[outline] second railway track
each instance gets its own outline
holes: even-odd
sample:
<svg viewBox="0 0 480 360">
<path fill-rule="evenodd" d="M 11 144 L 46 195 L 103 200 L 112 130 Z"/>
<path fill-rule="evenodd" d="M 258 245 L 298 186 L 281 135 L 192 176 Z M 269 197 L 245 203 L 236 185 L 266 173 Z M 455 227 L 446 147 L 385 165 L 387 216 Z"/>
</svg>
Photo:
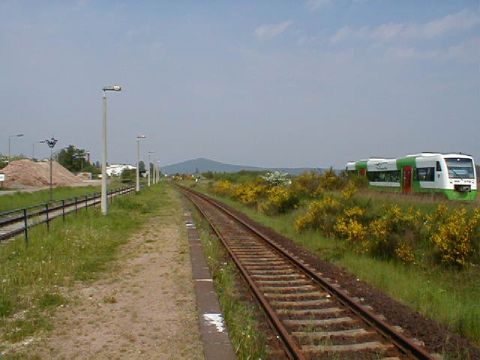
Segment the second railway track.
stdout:
<svg viewBox="0 0 480 360">
<path fill-rule="evenodd" d="M 344 359 L 434 359 L 426 350 L 398 332 L 381 318 L 376 316 L 366 307 L 361 305 L 329 281 L 290 252 L 237 216 L 221 204 L 201 194 L 186 188 L 181 188 L 182 192 L 192 201 L 209 223 L 226 248 L 265 312 L 272 326 L 284 345 L 287 357 L 294 359 L 323 359 L 327 358 Z"/>
</svg>

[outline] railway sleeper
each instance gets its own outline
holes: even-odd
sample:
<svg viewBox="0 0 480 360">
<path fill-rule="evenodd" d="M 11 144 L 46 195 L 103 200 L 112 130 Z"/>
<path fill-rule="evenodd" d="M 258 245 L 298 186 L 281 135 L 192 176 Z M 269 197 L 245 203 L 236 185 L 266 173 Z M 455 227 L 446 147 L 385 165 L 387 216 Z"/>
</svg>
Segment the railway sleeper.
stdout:
<svg viewBox="0 0 480 360">
<path fill-rule="evenodd" d="M 325 297 L 326 293 L 325 292 L 317 291 L 312 291 L 308 292 L 286 293 L 278 293 L 264 292 L 264 296 L 270 299 L 285 299 L 283 300 L 292 299 L 297 299 L 297 301 L 310 300 L 314 300 L 320 298 Z"/>
<path fill-rule="evenodd" d="M 243 262 L 266 262 L 275 264 L 276 263 L 285 263 L 285 261 L 283 260 L 278 260 L 278 257 L 274 256 L 259 255 L 261 254 L 255 255 L 250 254 L 248 255 L 242 255 L 236 254 L 237 258 L 238 258 Z"/>
<path fill-rule="evenodd" d="M 346 317 L 331 318 L 323 319 L 284 319 L 283 322 L 286 325 L 290 327 L 300 328 L 305 327 L 311 328 L 316 327 L 325 327 L 330 325 L 343 324 L 353 324 L 359 321 L 350 317 L 346 316 Z"/>
<path fill-rule="evenodd" d="M 251 252 L 236 252 L 237 257 L 241 259 L 247 259 L 258 258 L 272 260 L 278 259 L 278 256 L 272 255 L 271 253 L 263 252 L 256 252 L 253 256 Z"/>
<path fill-rule="evenodd" d="M 290 284 L 287 286 L 260 286 L 260 289 L 265 292 L 272 293 L 291 293 L 301 291 L 310 291 L 318 289 L 318 287 L 308 284 L 302 285 L 304 284 Z"/>
<path fill-rule="evenodd" d="M 332 339 L 330 338 L 340 337 L 344 338 L 355 337 L 355 338 L 360 337 L 373 335 L 377 335 L 376 332 L 367 330 L 363 328 L 355 328 L 357 329 L 352 329 L 329 331 L 302 331 L 292 332 L 292 335 L 298 339 L 321 340 L 327 338 Z"/>
<path fill-rule="evenodd" d="M 256 274 L 269 274 L 273 275 L 280 274 L 293 273 L 298 274 L 291 266 L 286 264 L 286 265 L 281 267 L 279 266 L 275 266 L 275 268 L 269 267 L 267 264 L 263 265 L 249 265 L 241 264 L 244 265 L 250 272 L 254 272 Z"/>
<path fill-rule="evenodd" d="M 342 319 L 351 315 L 345 310 L 335 311 L 328 311 L 322 312 L 323 309 L 316 309 L 320 311 L 313 313 L 307 315 L 299 314 L 293 314 L 289 315 L 285 314 L 280 315 L 280 319 L 287 321 L 299 321 L 298 324 L 291 323 L 294 325 L 306 327 L 310 326 L 308 323 L 302 324 L 301 321 L 317 321 Z M 315 326 L 311 325 L 313 326 L 307 329 L 315 329 Z M 351 329 L 351 326 L 346 327 Z M 352 318 L 355 320 L 357 318 Z M 361 321 L 356 321 L 359 323 Z"/>
<path fill-rule="evenodd" d="M 291 267 L 291 265 L 290 264 L 283 260 L 276 260 L 262 259 L 258 259 L 253 257 L 246 260 L 242 260 L 242 265 L 253 266 L 271 267 L 286 266 Z"/>
<path fill-rule="evenodd" d="M 302 350 L 307 353 L 326 353 L 324 352 L 332 353 L 355 352 L 370 350 L 374 350 L 376 354 L 379 350 L 384 353 L 394 348 L 393 344 L 387 344 L 377 341 L 373 341 L 369 342 L 353 344 L 332 345 L 328 344 L 318 345 L 306 345 L 302 346 Z"/>
<path fill-rule="evenodd" d="M 256 279 L 263 279 L 258 281 L 263 281 L 263 280 L 267 281 L 271 280 L 276 281 L 276 280 L 281 281 L 289 281 L 297 279 L 305 279 L 305 277 L 304 276 L 297 273 L 289 273 L 285 274 L 252 274 L 251 276 Z"/>
<path fill-rule="evenodd" d="M 233 243 L 229 242 L 229 245 L 231 249 L 237 253 L 241 253 L 248 254 L 254 252 L 260 252 L 271 253 L 271 250 L 263 246 L 254 246 L 250 245 Z"/>
<path fill-rule="evenodd" d="M 383 343 L 387 343 L 384 338 L 380 337 L 376 332 L 372 331 L 368 331 L 361 329 L 355 329 L 355 334 L 353 335 L 347 333 L 344 335 L 339 334 L 327 336 L 312 336 L 294 337 L 300 346 L 313 345 L 344 345 L 361 344 L 375 341 Z M 340 330 L 335 331 L 329 330 L 324 333 L 342 333 L 342 331 Z M 349 330 L 344 330 L 343 333 L 344 333 Z M 364 330 L 360 331 L 357 330 Z"/>
<path fill-rule="evenodd" d="M 295 279 L 273 280 L 274 279 L 262 280 L 256 280 L 256 283 L 261 286 L 284 287 L 289 287 L 303 285 L 308 285 L 312 282 L 305 278 L 297 278 Z"/>
<path fill-rule="evenodd" d="M 238 241 L 227 238 L 226 241 L 228 244 L 230 248 L 236 252 L 246 252 L 251 251 L 255 252 L 260 251 L 267 251 L 271 253 L 271 249 L 262 244 L 258 244 L 258 242 L 254 242 Z"/>
<path fill-rule="evenodd" d="M 302 302 L 297 301 L 285 300 L 284 301 L 280 300 L 276 300 L 269 302 L 273 307 L 277 309 L 283 308 L 284 309 L 293 309 L 298 308 L 305 309 L 309 307 L 317 308 L 318 306 L 322 306 L 332 304 L 331 300 L 327 298 L 322 299 L 304 300 L 300 301 Z"/>
<path fill-rule="evenodd" d="M 286 308 L 276 309 L 276 310 L 278 314 L 287 316 L 291 317 L 302 316 L 313 316 L 318 315 L 335 314 L 339 314 L 346 311 L 345 309 L 342 309 L 338 307 L 328 307 L 330 308 L 312 309 L 284 309 Z"/>
</svg>

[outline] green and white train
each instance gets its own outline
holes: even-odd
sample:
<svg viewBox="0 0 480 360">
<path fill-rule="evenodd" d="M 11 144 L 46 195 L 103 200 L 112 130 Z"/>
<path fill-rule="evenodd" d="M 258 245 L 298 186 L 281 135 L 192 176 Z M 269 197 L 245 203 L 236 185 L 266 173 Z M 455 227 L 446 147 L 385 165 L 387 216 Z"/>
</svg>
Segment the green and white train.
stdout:
<svg viewBox="0 0 480 360">
<path fill-rule="evenodd" d="M 476 171 L 473 158 L 471 156 L 459 153 L 442 154 L 438 153 L 422 153 L 395 159 L 372 158 L 353 162 L 348 162 L 345 171 L 368 177 L 369 187 L 406 193 L 444 193 L 448 199 L 459 200 L 474 200 L 477 195 L 477 182 Z"/>
</svg>

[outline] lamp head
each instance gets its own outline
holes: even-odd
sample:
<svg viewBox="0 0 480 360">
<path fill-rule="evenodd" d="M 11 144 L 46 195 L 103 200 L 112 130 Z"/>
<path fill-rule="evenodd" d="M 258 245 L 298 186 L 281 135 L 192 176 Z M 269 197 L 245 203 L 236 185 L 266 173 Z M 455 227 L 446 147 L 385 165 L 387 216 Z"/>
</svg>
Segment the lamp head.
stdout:
<svg viewBox="0 0 480 360">
<path fill-rule="evenodd" d="M 45 142 L 51 149 L 55 146 L 58 141 L 58 139 L 56 139 L 53 137 L 50 139 L 46 139 Z"/>
<path fill-rule="evenodd" d="M 103 91 L 121 91 L 122 89 L 120 85 L 114 85 L 112 86 L 105 86 L 103 89 Z"/>
</svg>

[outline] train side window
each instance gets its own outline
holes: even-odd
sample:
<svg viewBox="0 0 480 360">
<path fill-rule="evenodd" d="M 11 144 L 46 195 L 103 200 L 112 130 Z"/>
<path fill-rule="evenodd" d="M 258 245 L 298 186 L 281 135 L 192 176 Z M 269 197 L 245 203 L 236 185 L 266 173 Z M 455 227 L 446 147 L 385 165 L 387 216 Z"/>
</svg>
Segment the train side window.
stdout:
<svg viewBox="0 0 480 360">
<path fill-rule="evenodd" d="M 442 169 L 439 161 L 436 161 L 436 171 L 442 171 Z"/>
<path fill-rule="evenodd" d="M 432 167 L 426 167 L 424 168 L 417 168 L 416 174 L 419 181 L 434 181 L 434 168 Z"/>
</svg>

